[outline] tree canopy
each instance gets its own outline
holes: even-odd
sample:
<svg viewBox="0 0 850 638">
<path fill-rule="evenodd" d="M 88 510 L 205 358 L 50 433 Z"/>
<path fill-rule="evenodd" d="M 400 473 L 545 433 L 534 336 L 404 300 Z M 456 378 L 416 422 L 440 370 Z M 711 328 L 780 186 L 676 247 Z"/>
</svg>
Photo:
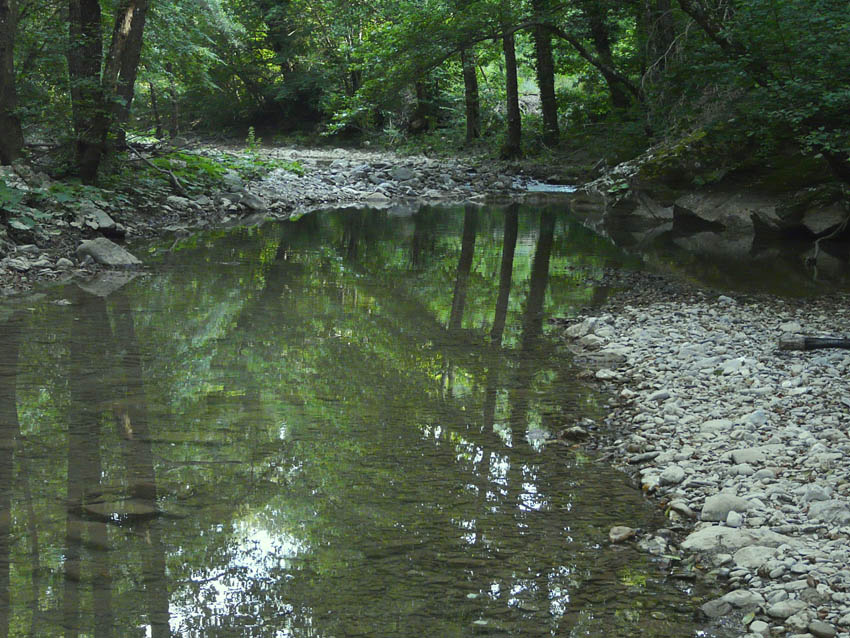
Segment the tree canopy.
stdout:
<svg viewBox="0 0 850 638">
<path fill-rule="evenodd" d="M 433 0 L 389 2 L 326 0 L 219 0 L 157 3 L 148 9 L 146 0 L 123 0 L 117 4 L 74 0 L 68 6 L 49 0 L 0 0 L 0 122 L 7 133 L 0 144 L 0 162 L 9 163 L 22 154 L 26 143 L 60 140 L 74 148 L 73 171 L 92 182 L 103 153 L 128 130 L 161 136 L 191 130 L 245 132 L 250 125 L 275 133 L 344 136 L 379 136 L 391 143 L 434 136 L 437 144 L 470 144 L 482 137 L 509 157 L 564 142 L 560 133 L 603 123 L 629 123 L 643 145 L 698 129 L 721 129 L 729 139 L 747 138 L 763 154 L 792 143 L 811 156 L 823 156 L 839 179 L 850 180 L 850 84 L 846 72 L 850 38 L 850 7 L 842 0 L 558 0 Z"/>
</svg>

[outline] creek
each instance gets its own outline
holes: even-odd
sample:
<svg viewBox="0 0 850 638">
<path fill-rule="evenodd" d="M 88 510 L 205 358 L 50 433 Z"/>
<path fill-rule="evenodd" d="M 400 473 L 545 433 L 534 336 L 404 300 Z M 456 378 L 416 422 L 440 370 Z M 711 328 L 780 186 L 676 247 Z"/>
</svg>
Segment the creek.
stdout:
<svg viewBox="0 0 850 638">
<path fill-rule="evenodd" d="M 603 301 L 608 291 L 599 284 L 605 267 L 638 265 L 608 242 L 555 209 L 514 206 L 505 208 L 423 208 L 410 216 L 363 210 L 318 212 L 288 222 L 222 230 L 150 247 L 145 273 L 110 273 L 93 283 L 48 289 L 41 300 L 2 309 L 0 352 L 0 634 L 15 636 L 431 636 L 609 636 L 676 637 L 717 633 L 694 620 L 694 609 L 712 595 L 690 580 L 672 579 L 657 559 L 630 543 L 610 545 L 607 530 L 618 524 L 654 531 L 665 524 L 658 510 L 614 470 L 571 445 L 542 440 L 575 423 L 600 425 L 608 397 L 582 379 L 548 320 Z"/>
</svg>

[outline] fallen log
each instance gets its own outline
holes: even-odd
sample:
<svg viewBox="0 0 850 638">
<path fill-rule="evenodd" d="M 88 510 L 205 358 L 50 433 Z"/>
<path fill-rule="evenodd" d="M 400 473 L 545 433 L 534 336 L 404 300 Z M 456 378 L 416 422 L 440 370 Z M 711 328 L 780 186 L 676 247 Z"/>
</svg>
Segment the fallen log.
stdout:
<svg viewBox="0 0 850 638">
<path fill-rule="evenodd" d="M 819 337 L 785 333 L 779 338 L 779 347 L 783 350 L 796 350 L 801 351 L 826 348 L 835 348 L 850 349 L 850 339 L 837 337 Z"/>
</svg>

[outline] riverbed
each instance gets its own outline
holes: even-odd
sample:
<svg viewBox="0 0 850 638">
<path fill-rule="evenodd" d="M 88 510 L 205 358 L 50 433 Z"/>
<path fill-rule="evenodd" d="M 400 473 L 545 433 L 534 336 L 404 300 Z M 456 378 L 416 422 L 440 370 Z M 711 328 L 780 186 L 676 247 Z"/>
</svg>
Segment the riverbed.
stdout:
<svg viewBox="0 0 850 638">
<path fill-rule="evenodd" d="M 2 328 L 2 489 L 8 524 L 0 528 L 0 564 L 10 566 L 0 585 L 0 621 L 14 634 L 45 635 L 93 633 L 220 636 L 581 635 L 651 636 L 734 635 L 694 611 L 723 592 L 706 586 L 676 556 L 650 551 L 668 521 L 620 471 L 561 435 L 576 426 L 591 433 L 603 428 L 612 397 L 595 379 L 585 378 L 552 318 L 602 304 L 612 292 L 603 279 L 608 268 L 637 267 L 636 261 L 556 209 L 466 206 L 397 211 L 351 210 L 312 213 L 288 222 L 215 230 L 132 249 L 145 257 L 145 270 L 112 272 L 5 305 Z M 641 531 L 630 543 L 610 543 L 609 530 L 623 524 Z"/>
</svg>

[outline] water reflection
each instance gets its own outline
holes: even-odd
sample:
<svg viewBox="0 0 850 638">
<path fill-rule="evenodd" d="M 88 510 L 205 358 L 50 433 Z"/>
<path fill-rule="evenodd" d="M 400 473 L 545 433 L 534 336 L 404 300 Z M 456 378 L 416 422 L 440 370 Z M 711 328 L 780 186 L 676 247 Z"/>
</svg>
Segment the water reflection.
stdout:
<svg viewBox="0 0 850 638">
<path fill-rule="evenodd" d="M 0 495 L 0 621 L 4 635 L 290 636 L 519 635 L 687 636 L 694 631 L 688 599 L 667 583 L 646 556 L 604 542 L 611 524 L 653 525 L 653 513 L 617 474 L 560 446 L 537 452 L 525 437 L 601 411 L 599 394 L 576 381 L 570 361 L 546 335 L 546 316 L 591 302 L 604 264 L 621 258 L 609 245 L 550 211 L 512 209 L 424 209 L 410 218 L 365 211 L 316 214 L 293 223 L 192 237 L 162 252 L 155 274 L 117 287 L 66 288 L 34 308 L 19 311 L 0 328 Z"/>
</svg>

